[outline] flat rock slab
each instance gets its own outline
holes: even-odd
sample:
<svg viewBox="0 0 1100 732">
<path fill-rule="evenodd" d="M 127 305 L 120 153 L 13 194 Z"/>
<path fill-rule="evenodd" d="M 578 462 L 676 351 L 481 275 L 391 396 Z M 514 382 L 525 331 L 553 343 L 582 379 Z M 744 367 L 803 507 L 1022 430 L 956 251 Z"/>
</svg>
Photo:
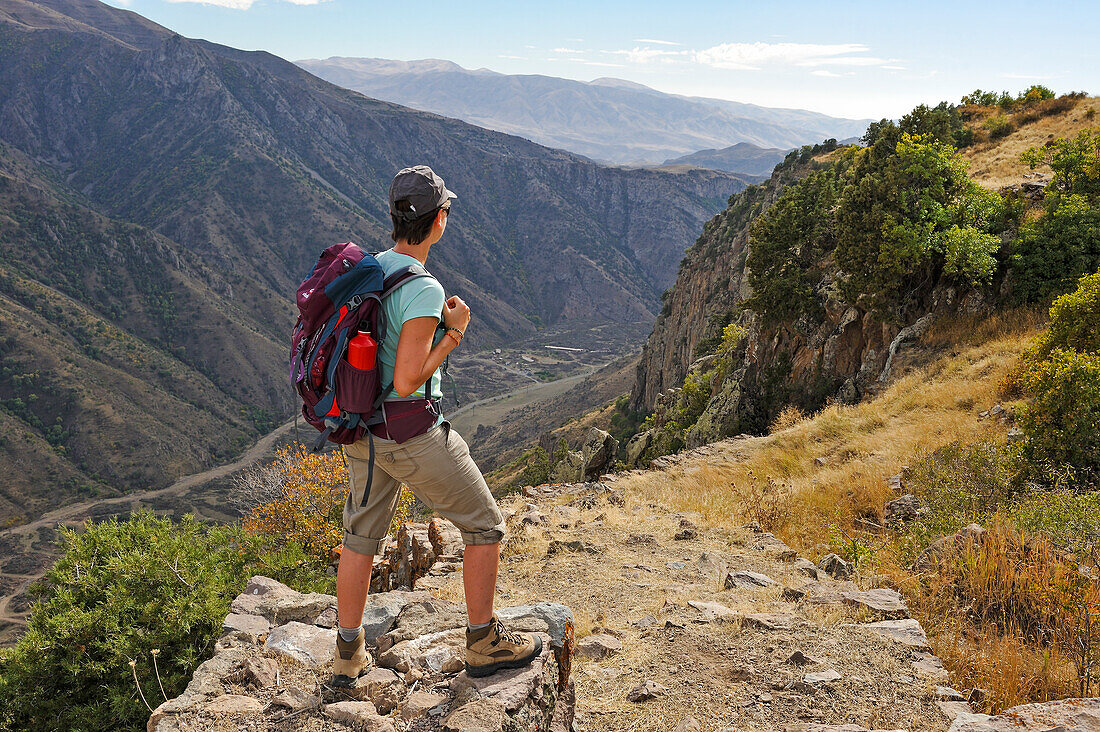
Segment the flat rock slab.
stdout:
<svg viewBox="0 0 1100 732">
<path fill-rule="evenodd" d="M 477 698 L 455 709 L 444 719 L 443 728 L 446 732 L 501 732 L 504 723 L 506 714 L 503 704 L 493 699 Z"/>
<path fill-rule="evenodd" d="M 265 705 L 257 699 L 246 695 L 226 694 L 214 699 L 203 707 L 204 712 L 216 714 L 239 715 L 250 715 L 262 713 Z"/>
<path fill-rule="evenodd" d="M 601 660 L 622 652 L 623 642 L 610 634 L 600 633 L 584 637 L 576 643 L 576 657 L 580 659 Z"/>
<path fill-rule="evenodd" d="M 259 636 L 269 631 L 272 627 L 271 622 L 264 617 L 259 615 L 236 613 L 230 613 L 223 621 L 222 629 L 226 632 L 242 632 L 254 636 Z"/>
<path fill-rule="evenodd" d="M 795 616 L 783 613 L 754 613 L 745 616 L 743 622 L 746 627 L 757 628 L 768 631 L 785 630 L 791 630 L 802 621 Z"/>
<path fill-rule="evenodd" d="M 778 585 L 776 581 L 766 575 L 760 573 L 744 570 L 738 570 L 727 574 L 724 581 L 724 585 L 726 589 L 754 589 Z"/>
<path fill-rule="evenodd" d="M 856 724 L 795 724 L 787 727 L 787 732 L 909 732 L 909 730 L 870 730 L 863 726 Z"/>
<path fill-rule="evenodd" d="M 566 639 L 572 637 L 574 624 L 572 611 L 561 603 L 541 602 L 531 605 L 526 605 L 503 608 L 497 611 L 497 615 L 510 629 L 529 632 L 544 632 L 548 634 L 554 647 L 561 650 Z"/>
<path fill-rule="evenodd" d="M 737 619 L 741 616 L 731 609 L 719 603 L 699 600 L 689 600 L 688 605 L 700 611 L 703 615 L 704 620 L 708 622 L 729 622 Z"/>
<path fill-rule="evenodd" d="M 448 701 L 449 697 L 426 692 L 413 692 L 406 700 L 401 709 L 401 717 L 405 720 L 411 720 L 416 718 L 425 714 L 430 710 Z"/>
<path fill-rule="evenodd" d="M 242 593 L 235 598 L 231 604 L 231 613 L 257 615 L 263 616 L 274 624 L 280 624 L 290 620 L 313 623 L 325 610 L 336 607 L 336 598 L 331 595 L 316 593 L 303 594 L 295 591 L 284 584 L 263 576 L 255 576 L 250 579 Z"/>
<path fill-rule="evenodd" d="M 332 720 L 348 725 L 357 730 L 366 730 L 370 732 L 394 732 L 394 727 L 387 719 L 378 714 L 373 704 L 369 702 L 355 701 L 344 701 L 327 705 L 324 710 L 324 714 Z"/>
<path fill-rule="evenodd" d="M 557 684 L 557 672 L 556 663 L 549 643 L 545 643 L 542 652 L 529 666 L 518 669 L 501 671 L 488 677 L 480 678 L 470 677 L 464 670 L 451 680 L 450 687 L 452 694 L 459 695 L 469 689 L 476 691 L 480 696 L 500 703 L 507 711 L 512 712 L 527 704 L 538 695 L 537 690 L 547 684 Z"/>
<path fill-rule="evenodd" d="M 904 619 L 900 620 L 889 620 L 863 624 L 858 624 L 858 627 L 865 628 L 881 636 L 894 641 L 902 645 L 923 650 L 928 648 L 928 640 L 924 630 L 916 619 Z"/>
<path fill-rule="evenodd" d="M 866 609 L 885 619 L 903 619 L 908 617 L 909 611 L 903 598 L 897 591 L 887 588 L 876 588 L 868 590 L 861 590 L 849 581 L 836 586 L 819 582 L 808 586 L 805 601 L 814 604 L 840 604 Z"/>
<path fill-rule="evenodd" d="M 910 664 L 917 676 L 934 681 L 945 681 L 949 679 L 949 674 L 944 667 L 942 661 L 937 657 L 930 653 L 922 651 L 914 651 L 910 660 Z"/>
<path fill-rule="evenodd" d="M 333 661 L 335 654 L 336 631 L 332 629 L 325 629 L 295 621 L 274 628 L 268 635 L 263 648 L 295 660 L 310 668 L 320 668 Z"/>
<path fill-rule="evenodd" d="M 1100 729 L 1100 696 L 1030 704 L 1013 707 L 994 716 L 982 715 L 958 715 L 949 732 L 1054 732 L 1095 732 Z"/>
<path fill-rule="evenodd" d="M 416 639 L 449 628 L 465 628 L 467 620 L 465 608 L 462 604 L 429 596 L 429 598 L 409 603 L 401 609 L 394 628 L 378 638 L 377 645 L 380 652 L 384 652 L 399 642 Z"/>
</svg>

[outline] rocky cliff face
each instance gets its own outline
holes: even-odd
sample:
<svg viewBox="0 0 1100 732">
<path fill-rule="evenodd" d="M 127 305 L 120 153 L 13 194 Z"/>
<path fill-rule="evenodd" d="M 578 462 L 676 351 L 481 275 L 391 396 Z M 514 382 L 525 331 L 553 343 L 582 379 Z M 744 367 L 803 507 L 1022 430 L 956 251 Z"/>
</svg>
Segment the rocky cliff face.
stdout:
<svg viewBox="0 0 1100 732">
<path fill-rule="evenodd" d="M 730 208 L 712 219 L 682 262 L 676 285 L 665 296 L 664 308 L 645 347 L 632 393 L 632 408 L 645 413 L 655 412 L 656 427 L 683 415 L 687 401 L 703 399 L 706 405 L 684 434 L 683 441 L 690 448 L 730 435 L 763 432 L 782 408 L 790 404 L 811 412 L 831 397 L 849 404 L 880 389 L 888 380 L 898 349 L 920 337 L 937 317 L 947 312 L 989 310 L 993 305 L 992 291 L 958 287 L 942 282 L 889 318 L 844 300 L 836 283 L 840 274 L 829 260 L 818 263 L 823 273 L 812 294 L 821 307 L 820 316 L 766 322 L 745 305 L 752 294 L 748 270 L 750 226 L 772 206 L 786 187 L 814 168 L 813 161 L 781 165 L 767 183 L 752 187 L 732 198 Z M 656 430 L 641 434 L 627 450 L 633 462 L 678 447 Z M 731 323 L 744 329 L 739 342 L 727 353 L 716 355 L 725 327 Z M 681 388 L 690 374 L 696 382 L 694 389 L 710 393 L 689 394 Z"/>
</svg>

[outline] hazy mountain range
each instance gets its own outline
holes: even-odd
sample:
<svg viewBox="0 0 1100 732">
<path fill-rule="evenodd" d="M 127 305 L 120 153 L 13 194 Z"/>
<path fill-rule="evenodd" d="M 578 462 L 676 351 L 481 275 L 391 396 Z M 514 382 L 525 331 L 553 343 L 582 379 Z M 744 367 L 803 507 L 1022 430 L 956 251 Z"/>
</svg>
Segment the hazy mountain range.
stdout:
<svg viewBox="0 0 1100 732">
<path fill-rule="evenodd" d="M 90 0 L 0 0 L 0 441 L 0 467 L 7 477 L 0 489 L 0 518 L 31 517 L 74 496 L 164 485 L 183 474 L 223 461 L 295 409 L 285 374 L 294 289 L 325 245 L 351 240 L 376 249 L 389 246 L 386 192 L 394 171 L 413 163 L 431 163 L 459 195 L 446 237 L 428 263 L 449 289 L 470 301 L 476 321 L 463 347 L 471 350 L 526 337 L 545 327 L 565 333 L 597 324 L 647 322 L 659 308 L 659 294 L 673 282 L 683 252 L 744 181 L 726 173 L 697 170 L 685 173 L 611 168 L 518 138 L 371 98 L 330 84 L 269 53 L 247 52 L 180 36 L 134 13 Z"/>
<path fill-rule="evenodd" d="M 457 118 L 484 127 L 526 137 L 539 143 L 585 155 L 595 160 L 618 164 L 653 164 L 706 149 L 721 149 L 743 141 L 759 147 L 789 149 L 831 138 L 842 139 L 862 135 L 871 120 L 840 119 L 800 109 L 777 109 L 725 100 L 667 94 L 633 82 L 608 77 L 585 82 L 538 75 L 505 75 L 485 69 L 468 70 L 452 62 L 432 59 L 408 62 L 380 59 L 335 57 L 297 61 L 300 66 L 334 83 L 380 99 Z"/>
<path fill-rule="evenodd" d="M 766 178 L 770 176 L 775 166 L 783 160 L 788 151 L 780 148 L 762 148 L 749 143 L 742 142 L 722 149 L 707 149 L 665 161 L 663 166 L 677 166 L 682 165 L 734 172 L 746 175 Z"/>
</svg>

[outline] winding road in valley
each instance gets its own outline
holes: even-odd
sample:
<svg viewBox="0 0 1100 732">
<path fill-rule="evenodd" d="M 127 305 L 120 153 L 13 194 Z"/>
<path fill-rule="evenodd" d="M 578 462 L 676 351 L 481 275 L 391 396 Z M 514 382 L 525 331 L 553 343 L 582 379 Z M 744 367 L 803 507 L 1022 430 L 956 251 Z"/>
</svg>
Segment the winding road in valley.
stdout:
<svg viewBox="0 0 1100 732">
<path fill-rule="evenodd" d="M 164 488 L 135 492 L 112 498 L 79 502 L 56 509 L 31 522 L 0 531 L 0 540 L 15 539 L 16 544 L 29 544 L 40 529 L 45 528 L 53 529 L 59 525 L 78 525 L 92 514 L 93 510 L 101 511 L 104 506 L 131 504 L 158 497 L 182 495 L 197 487 L 247 468 L 270 455 L 277 441 L 294 429 L 295 420 L 290 420 L 263 436 L 234 461 L 197 473 L 182 477 Z M 11 601 L 31 583 L 43 575 L 46 569 L 56 558 L 52 553 L 43 553 L 42 561 L 34 574 L 5 574 L 3 578 L 18 581 L 14 587 L 5 587 L 5 593 L 0 598 L 0 624 L 9 623 L 25 625 L 25 613 L 13 612 L 10 607 Z"/>
</svg>

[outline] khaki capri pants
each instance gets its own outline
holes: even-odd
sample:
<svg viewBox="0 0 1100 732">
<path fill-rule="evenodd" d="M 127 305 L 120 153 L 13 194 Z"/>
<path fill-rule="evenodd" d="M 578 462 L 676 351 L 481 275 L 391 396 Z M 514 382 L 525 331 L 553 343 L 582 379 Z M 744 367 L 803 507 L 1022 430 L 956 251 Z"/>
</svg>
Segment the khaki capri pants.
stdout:
<svg viewBox="0 0 1100 732">
<path fill-rule="evenodd" d="M 388 532 L 397 508 L 400 487 L 403 482 L 417 498 L 436 513 L 448 519 L 460 530 L 464 543 L 468 545 L 485 545 L 500 542 L 505 532 L 504 518 L 479 469 L 471 458 L 468 443 L 445 422 L 426 432 L 401 443 L 374 436 L 375 462 L 370 491 L 366 504 L 361 506 L 369 469 L 369 443 L 366 437 L 343 448 L 349 473 L 349 490 L 343 513 L 344 548 L 365 555 L 377 555 L 381 541 Z"/>
</svg>

